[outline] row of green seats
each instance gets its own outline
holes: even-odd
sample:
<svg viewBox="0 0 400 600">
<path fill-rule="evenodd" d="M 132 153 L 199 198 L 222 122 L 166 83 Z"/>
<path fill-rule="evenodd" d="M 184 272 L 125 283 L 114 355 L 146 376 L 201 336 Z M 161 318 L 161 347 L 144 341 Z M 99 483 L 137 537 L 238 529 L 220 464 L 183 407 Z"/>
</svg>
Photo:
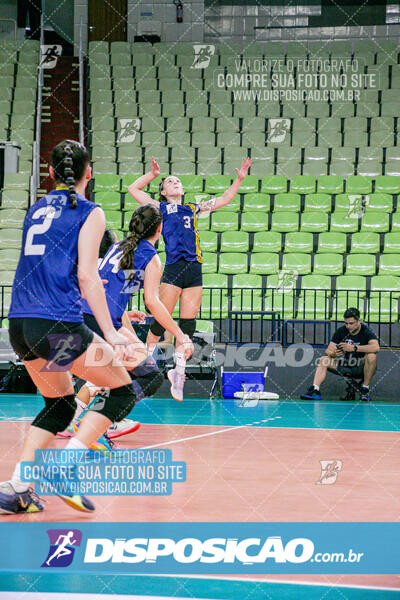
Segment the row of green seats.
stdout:
<svg viewBox="0 0 400 600">
<path fill-rule="evenodd" d="M 344 190 L 351 194 L 369 194 L 373 191 L 391 194 L 400 194 L 400 177 L 394 176 L 378 176 L 374 178 L 366 176 L 355 175 L 344 179 L 339 176 L 328 175 L 317 178 L 313 176 L 294 176 L 289 180 L 283 175 L 271 175 L 260 179 L 255 176 L 248 176 L 243 180 L 240 190 L 242 194 L 259 192 L 273 194 L 291 192 L 301 194 L 313 194 L 317 192 L 332 194 L 341 194 Z M 180 176 L 186 192 L 202 192 L 217 193 L 225 191 L 231 185 L 232 179 L 227 175 L 212 175 L 205 178 L 199 175 Z M 119 191 L 126 192 L 128 186 L 141 175 L 127 175 L 122 178 L 118 175 L 108 174 L 95 174 L 94 191 Z M 152 181 L 149 187 L 150 192 L 158 192 L 160 181 L 166 175 L 161 175 Z M 6 190 L 17 186 L 11 182 L 19 180 L 16 176 L 6 175 Z M 175 174 L 179 176 L 179 171 Z"/>
<path fill-rule="evenodd" d="M 366 276 L 383 275 L 393 275 L 399 273 L 400 263 L 399 254 L 384 254 L 379 257 L 379 265 L 377 269 L 375 255 L 365 254 L 349 254 L 344 262 L 342 254 L 323 253 L 312 255 L 297 252 L 283 254 L 280 267 L 280 257 L 277 253 L 255 252 L 251 254 L 232 252 L 217 253 L 203 252 L 203 273 L 219 273 L 231 275 L 249 273 L 263 275 L 277 274 L 281 269 L 292 272 L 298 275 L 307 275 L 312 273 L 318 275 L 362 275 Z M 160 257 L 163 263 L 165 260 L 165 254 L 160 251 Z"/>
<path fill-rule="evenodd" d="M 335 196 L 319 193 L 306 195 L 303 202 L 299 194 L 290 192 L 273 195 L 261 193 L 248 193 L 242 196 L 238 194 L 229 204 L 221 208 L 218 212 L 266 212 L 289 211 L 301 212 L 318 211 L 326 213 L 345 211 L 347 212 L 360 213 L 376 211 L 386 213 L 393 213 L 397 207 L 392 195 L 383 193 L 375 193 L 359 195 L 347 194 L 339 194 Z M 97 191 L 94 196 L 95 201 L 107 210 L 121 210 L 128 211 L 133 210 L 137 207 L 137 203 L 129 194 L 120 192 L 105 192 Z M 199 203 L 211 199 L 210 194 L 189 192 L 185 194 L 185 202 L 193 201 Z"/>
</svg>

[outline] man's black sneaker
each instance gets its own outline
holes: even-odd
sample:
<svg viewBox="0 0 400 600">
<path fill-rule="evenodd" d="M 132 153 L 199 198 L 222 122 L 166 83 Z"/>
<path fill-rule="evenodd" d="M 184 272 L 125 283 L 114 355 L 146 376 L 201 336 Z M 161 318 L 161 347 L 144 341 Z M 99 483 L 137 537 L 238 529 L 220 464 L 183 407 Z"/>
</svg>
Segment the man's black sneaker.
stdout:
<svg viewBox="0 0 400 600">
<path fill-rule="evenodd" d="M 301 394 L 300 398 L 302 399 L 309 400 L 321 400 L 322 398 L 320 391 L 315 389 L 314 385 L 311 385 L 305 394 Z"/>
<path fill-rule="evenodd" d="M 371 398 L 369 394 L 369 388 L 365 387 L 366 386 L 361 386 L 360 399 L 362 401 L 367 401 L 365 402 L 371 401 Z"/>
</svg>

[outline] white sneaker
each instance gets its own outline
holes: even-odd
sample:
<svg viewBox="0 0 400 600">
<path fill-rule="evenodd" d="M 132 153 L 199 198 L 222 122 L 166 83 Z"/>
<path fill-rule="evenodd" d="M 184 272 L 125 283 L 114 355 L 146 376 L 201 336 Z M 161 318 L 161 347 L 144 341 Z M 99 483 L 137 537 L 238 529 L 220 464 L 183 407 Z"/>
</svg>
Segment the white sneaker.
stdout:
<svg viewBox="0 0 400 600">
<path fill-rule="evenodd" d="M 139 422 L 128 419 L 123 419 L 122 421 L 113 423 L 108 429 L 106 433 L 109 438 L 112 439 L 120 437 L 136 431 L 140 428 L 141 424 Z"/>
<path fill-rule="evenodd" d="M 75 433 L 74 425 L 77 421 L 75 420 L 70 423 L 70 424 L 63 432 L 59 432 L 57 433 L 57 437 L 66 438 L 71 438 Z"/>
<path fill-rule="evenodd" d="M 183 399 L 183 391 L 185 380 L 185 375 L 177 373 L 176 369 L 172 369 L 168 371 L 168 378 L 171 384 L 171 388 L 170 389 L 172 397 L 177 401 L 181 402 Z"/>
</svg>

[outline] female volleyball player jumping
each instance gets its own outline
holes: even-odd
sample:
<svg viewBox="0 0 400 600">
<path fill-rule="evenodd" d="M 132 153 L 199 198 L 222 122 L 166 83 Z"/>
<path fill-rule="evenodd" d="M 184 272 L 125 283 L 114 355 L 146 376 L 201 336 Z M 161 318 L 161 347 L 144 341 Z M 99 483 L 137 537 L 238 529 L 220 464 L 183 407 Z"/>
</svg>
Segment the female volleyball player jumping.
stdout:
<svg viewBox="0 0 400 600">
<path fill-rule="evenodd" d="M 43 505 L 28 484 L 21 480 L 21 461 L 34 461 L 34 450 L 47 447 L 57 432 L 66 429 L 73 417 L 76 407 L 71 377 L 67 369 L 79 377 L 110 389 L 110 397 L 86 414 L 75 437 L 68 442 L 68 449 L 85 449 L 113 423 L 128 415 L 140 395 L 150 395 L 161 385 L 163 378 L 158 370 L 149 375 L 141 353 L 136 359 L 139 372 L 134 386 L 128 373 L 121 361 L 125 353 L 135 364 L 135 354 L 128 340 L 114 329 L 108 308 L 103 286 L 98 273 L 99 245 L 105 230 L 105 218 L 102 209 L 82 196 L 91 177 L 88 153 L 82 145 L 68 139 L 53 149 L 51 175 L 59 185 L 54 191 L 37 201 L 28 211 L 24 222 L 22 248 L 13 286 L 9 320 L 10 341 L 44 398 L 45 406 L 30 426 L 19 461 L 10 480 L 0 484 L 0 511 L 6 513 L 36 512 L 43 510 Z M 103 333 L 105 340 L 90 330 L 83 322 L 81 303 L 82 292 L 87 300 Z M 69 506 L 82 511 L 93 511 L 95 507 L 87 497 L 74 495 L 59 495 Z M 96 366 L 96 348 L 102 351 L 102 366 Z"/>
<path fill-rule="evenodd" d="M 250 157 L 243 161 L 240 169 L 236 169 L 237 178 L 221 197 L 198 203 L 183 203 L 184 192 L 180 178 L 171 175 L 163 179 L 160 185 L 160 195 L 157 201 L 142 190 L 161 173 L 156 161 L 152 157 L 152 170 L 136 180 L 127 190 L 140 204 L 151 204 L 160 207 L 163 218 L 163 232 L 166 254 L 166 262 L 160 288 L 160 299 L 171 314 L 180 298 L 180 313 L 179 324 L 183 332 L 192 338 L 196 325 L 196 318 L 200 308 L 202 295 L 202 256 L 197 222 L 199 214 L 212 212 L 230 203 L 238 192 L 242 181 L 251 165 Z M 168 373 L 171 384 L 171 394 L 177 400 L 182 400 L 185 375 L 185 356 L 178 350 L 175 354 L 176 367 Z M 150 348 L 153 349 L 166 328 L 155 318 L 148 335 L 147 342 Z"/>
</svg>

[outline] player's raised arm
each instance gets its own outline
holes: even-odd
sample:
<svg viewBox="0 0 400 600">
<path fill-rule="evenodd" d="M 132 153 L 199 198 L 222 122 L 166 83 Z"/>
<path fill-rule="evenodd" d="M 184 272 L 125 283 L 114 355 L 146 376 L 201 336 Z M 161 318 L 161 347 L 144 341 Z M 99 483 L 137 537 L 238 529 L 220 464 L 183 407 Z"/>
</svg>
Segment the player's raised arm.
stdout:
<svg viewBox="0 0 400 600">
<path fill-rule="evenodd" d="M 241 169 L 236 169 L 237 177 L 230 187 L 226 190 L 222 196 L 217 198 L 213 198 L 208 201 L 203 202 L 199 204 L 201 213 L 205 213 L 214 211 L 221 207 L 225 206 L 231 202 L 238 192 L 241 185 L 242 180 L 245 178 L 252 163 L 251 159 L 248 158 L 242 161 Z"/>
<path fill-rule="evenodd" d="M 186 359 L 189 359 L 193 352 L 193 345 L 189 337 L 185 335 L 173 319 L 167 309 L 161 301 L 159 297 L 159 286 L 162 273 L 162 265 L 159 256 L 156 254 L 146 267 L 144 283 L 144 291 L 145 303 L 152 315 L 158 323 L 175 337 L 177 347 L 183 345 Z"/>
<path fill-rule="evenodd" d="M 152 156 L 152 170 L 142 176 L 136 180 L 128 187 L 128 191 L 133 198 L 138 201 L 139 204 L 152 204 L 159 207 L 159 202 L 153 199 L 150 195 L 143 191 L 146 186 L 157 177 L 160 175 L 160 169 L 157 163 Z"/>
</svg>

